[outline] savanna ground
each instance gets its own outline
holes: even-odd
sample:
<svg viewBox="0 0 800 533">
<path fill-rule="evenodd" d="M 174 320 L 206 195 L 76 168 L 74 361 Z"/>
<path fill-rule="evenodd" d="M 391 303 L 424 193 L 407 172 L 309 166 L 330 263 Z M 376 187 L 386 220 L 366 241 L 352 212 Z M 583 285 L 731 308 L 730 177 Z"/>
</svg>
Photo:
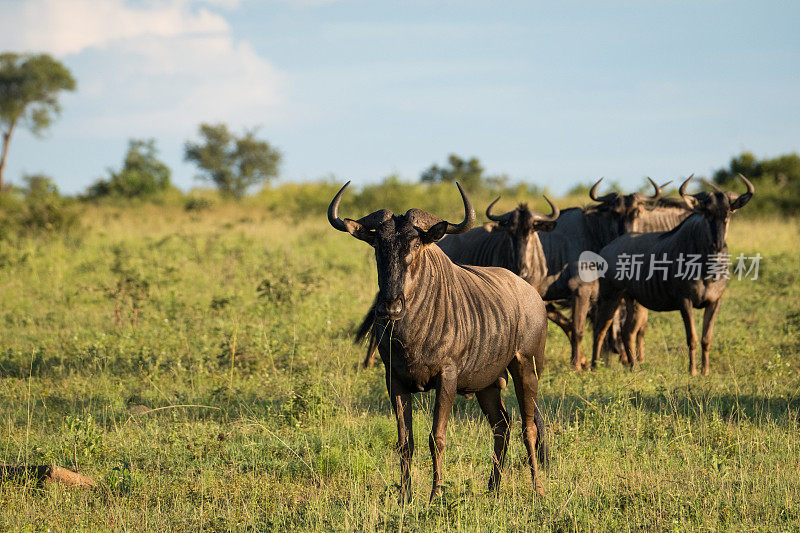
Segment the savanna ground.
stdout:
<svg viewBox="0 0 800 533">
<path fill-rule="evenodd" d="M 504 394 L 514 418 L 513 439 L 499 495 L 485 493 L 491 462 L 491 433 L 475 401 L 459 398 L 449 426 L 445 464 L 446 496 L 429 506 L 430 460 L 426 444 L 431 421 L 432 395 L 416 396 L 413 501 L 404 507 L 398 500 L 399 463 L 393 448 L 397 433 L 385 391 L 382 366 L 365 371 L 355 369 L 365 350 L 352 344 L 352 331 L 369 305 L 377 284 L 370 247 L 329 227 L 320 208 L 310 216 L 280 217 L 252 203 L 240 206 L 220 203 L 194 212 L 171 206 L 86 207 L 80 219 L 84 229 L 69 236 L 23 238 L 0 242 L 0 463 L 58 464 L 94 477 L 100 486 L 94 490 L 10 482 L 0 484 L 0 529 L 67 529 L 482 530 L 795 530 L 800 529 L 800 378 L 800 257 L 797 221 L 734 218 L 728 240 L 732 253 L 764 255 L 758 281 L 731 281 L 717 324 L 710 377 L 688 377 L 684 331 L 678 313 L 651 314 L 646 363 L 630 373 L 615 361 L 595 372 L 570 373 L 567 338 L 551 325 L 547 345 L 548 367 L 539 388 L 550 432 L 552 465 L 545 475 L 546 498 L 536 498 L 525 462 L 512 386 Z M 457 218 L 460 202 L 451 190 L 452 213 Z"/>
</svg>

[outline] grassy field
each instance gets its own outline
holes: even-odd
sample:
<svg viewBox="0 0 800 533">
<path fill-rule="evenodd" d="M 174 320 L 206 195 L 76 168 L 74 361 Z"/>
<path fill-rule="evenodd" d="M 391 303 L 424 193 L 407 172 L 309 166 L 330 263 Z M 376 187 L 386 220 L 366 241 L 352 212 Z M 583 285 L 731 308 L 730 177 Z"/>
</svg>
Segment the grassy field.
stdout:
<svg viewBox="0 0 800 533">
<path fill-rule="evenodd" d="M 90 491 L 30 483 L 0 483 L 0 529 L 349 530 L 605 530 L 800 530 L 800 291 L 798 221 L 733 219 L 728 241 L 732 252 L 764 255 L 758 281 L 732 281 L 718 318 L 709 378 L 688 376 L 684 332 L 678 313 L 651 314 L 646 363 L 631 373 L 615 362 L 591 374 L 569 372 L 567 338 L 551 325 L 547 347 L 548 365 L 540 389 L 551 440 L 552 466 L 545 476 L 545 499 L 535 497 L 526 466 L 512 387 L 504 395 L 514 414 L 513 440 L 502 486 L 497 497 L 484 492 L 491 465 L 491 434 L 475 400 L 458 399 L 449 428 L 445 463 L 446 495 L 429 506 L 430 460 L 426 445 L 433 397 L 419 394 L 415 402 L 414 500 L 405 506 L 398 501 L 399 462 L 393 450 L 396 432 L 384 386 L 382 367 L 357 371 L 364 347 L 352 345 L 352 333 L 377 288 L 370 247 L 330 228 L 322 215 L 282 218 L 253 206 L 219 204 L 198 212 L 148 205 L 132 208 L 88 207 L 82 215 L 84 231 L 73 236 L 0 242 L 0 463 L 56 463 L 94 477 L 101 487 Z"/>
</svg>

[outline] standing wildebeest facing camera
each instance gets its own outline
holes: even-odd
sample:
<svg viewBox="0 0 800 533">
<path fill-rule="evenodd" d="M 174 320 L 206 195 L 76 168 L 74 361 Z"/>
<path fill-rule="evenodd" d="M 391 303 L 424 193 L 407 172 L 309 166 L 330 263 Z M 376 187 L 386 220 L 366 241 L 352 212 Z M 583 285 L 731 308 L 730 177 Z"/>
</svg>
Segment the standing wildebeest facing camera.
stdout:
<svg viewBox="0 0 800 533">
<path fill-rule="evenodd" d="M 701 341 L 703 373 L 709 374 L 709 353 L 714 323 L 727 282 L 727 251 L 726 236 L 731 214 L 744 206 L 754 194 L 754 187 L 745 177 L 739 174 L 748 189 L 744 194 L 720 191 L 686 194 L 686 187 L 691 177 L 681 185 L 679 192 L 693 213 L 674 229 L 664 232 L 626 234 L 602 249 L 600 254 L 608 263 L 609 267 L 605 277 L 599 280 L 599 297 L 593 347 L 592 364 L 594 368 L 605 335 L 612 322 L 613 315 L 622 297 L 630 304 L 623 330 L 623 343 L 631 368 L 636 360 L 634 338 L 647 309 L 658 311 L 680 311 L 684 322 L 689 350 L 689 373 L 696 375 L 695 353 L 697 337 L 692 314 L 692 308 L 705 308 Z M 635 256 L 641 259 L 640 268 L 625 275 L 617 275 L 625 263 L 619 263 L 620 258 L 632 261 Z"/>
<path fill-rule="evenodd" d="M 660 196 L 652 202 L 641 202 L 636 205 L 634 210 L 628 213 L 626 219 L 626 233 L 637 232 L 641 233 L 662 232 L 671 230 L 693 213 L 692 209 L 688 207 L 682 199 L 665 198 Z M 640 308 L 638 326 L 636 331 L 632 332 L 635 336 L 637 361 L 641 364 L 644 360 L 644 337 L 647 327 L 647 308 Z M 625 365 L 629 364 L 626 351 L 621 340 L 621 333 L 617 331 L 617 317 L 612 325 L 613 338 L 612 343 L 618 352 L 620 362 Z M 621 303 L 617 316 L 625 317 L 629 313 L 633 313 L 635 308 L 635 301 Z M 660 186 L 658 190 L 663 190 L 671 181 Z"/>
<path fill-rule="evenodd" d="M 328 209 L 328 217 L 332 226 L 370 244 L 375 249 L 379 291 L 376 301 L 373 333 L 378 339 L 378 349 L 385 368 L 388 393 L 397 419 L 398 445 L 401 461 L 401 497 L 407 498 L 410 484 L 410 466 L 414 447 L 412 425 L 412 393 L 434 389 L 436 393 L 429 444 L 433 462 L 433 483 L 431 499 L 442 493 L 441 474 L 446 428 L 456 394 L 475 395 L 493 430 L 494 438 L 494 466 L 489 482 L 490 491 L 498 488 L 509 436 L 509 416 L 500 397 L 509 370 L 512 376 L 523 422 L 523 437 L 535 491 L 543 496 L 543 487 L 538 473 L 537 458 L 545 466 L 548 460 L 544 421 L 537 403 L 539 373 L 543 370 L 546 333 L 545 305 L 538 293 L 521 278 L 502 268 L 454 265 L 435 243 L 446 235 L 469 231 L 475 217 L 474 209 L 459 184 L 465 211 L 465 220 L 456 226 L 420 209 L 411 209 L 399 216 L 387 210 L 379 210 L 357 221 L 339 218 L 338 207 L 348 182 L 335 196 Z"/>
<path fill-rule="evenodd" d="M 465 265 L 503 267 L 517 274 L 533 286 L 541 295 L 547 272 L 545 259 L 537 233 L 541 231 L 551 231 L 555 226 L 560 211 L 545 197 L 552 209 L 550 216 L 533 212 L 524 204 L 520 204 L 517 208 L 503 215 L 494 215 L 490 212 L 499 198 L 486 209 L 487 217 L 495 223 L 471 229 L 466 233 L 447 235 L 437 244 L 453 262 Z M 376 300 L 360 326 L 357 336 L 357 341 L 366 336 L 374 320 L 374 311 Z M 371 335 L 363 367 L 370 367 L 374 362 L 378 337 Z"/>
</svg>

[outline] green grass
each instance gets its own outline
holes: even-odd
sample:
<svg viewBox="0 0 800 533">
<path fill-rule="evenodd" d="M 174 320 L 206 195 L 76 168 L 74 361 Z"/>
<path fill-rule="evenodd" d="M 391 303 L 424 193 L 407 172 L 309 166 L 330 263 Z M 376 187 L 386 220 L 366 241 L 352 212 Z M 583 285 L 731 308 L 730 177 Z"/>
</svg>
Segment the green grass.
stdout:
<svg viewBox="0 0 800 533">
<path fill-rule="evenodd" d="M 485 494 L 491 463 L 491 435 L 476 403 L 459 398 L 449 428 L 445 461 L 446 497 L 429 506 L 430 461 L 427 445 L 433 397 L 419 394 L 415 401 L 414 501 L 404 507 L 398 500 L 399 462 L 392 448 L 397 434 L 384 388 L 382 367 L 357 372 L 364 348 L 351 345 L 352 331 L 371 301 L 376 285 L 370 248 L 328 226 L 321 213 L 284 220 L 252 203 L 240 206 L 215 202 L 199 213 L 175 206 L 87 207 L 82 215 L 85 231 L 65 238 L 0 241 L 0 463 L 56 463 L 94 477 L 101 485 L 93 491 L 7 482 L 0 485 L 0 529 L 80 529 L 471 530 L 743 530 L 795 530 L 800 528 L 800 376 L 800 254 L 796 247 L 799 225 L 796 221 L 734 219 L 728 239 L 732 253 L 763 254 L 759 281 L 732 281 L 718 319 L 709 377 L 688 377 L 684 332 L 678 313 L 651 314 L 646 363 L 631 373 L 615 362 L 593 373 L 574 374 L 567 370 L 569 351 L 565 336 L 551 325 L 547 347 L 548 365 L 540 390 L 552 441 L 552 466 L 545 476 L 546 499 L 536 498 L 527 472 L 512 387 L 504 395 L 516 418 L 509 458 L 499 495 Z M 135 415 L 141 404 L 154 411 Z"/>
</svg>

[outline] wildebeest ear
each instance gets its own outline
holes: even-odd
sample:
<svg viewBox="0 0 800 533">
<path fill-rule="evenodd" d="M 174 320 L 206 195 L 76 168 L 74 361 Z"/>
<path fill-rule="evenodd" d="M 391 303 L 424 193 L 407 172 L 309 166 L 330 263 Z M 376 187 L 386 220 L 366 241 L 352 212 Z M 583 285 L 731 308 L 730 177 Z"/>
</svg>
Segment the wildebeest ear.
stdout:
<svg viewBox="0 0 800 533">
<path fill-rule="evenodd" d="M 420 230 L 420 239 L 423 244 L 429 244 L 437 241 L 443 238 L 445 234 L 448 227 L 447 221 L 442 221 L 432 226 L 428 231 Z"/>
<path fill-rule="evenodd" d="M 683 196 L 683 199 L 686 204 L 689 208 L 693 210 L 696 209 L 700 202 L 694 195 L 690 195 L 688 194 Z"/>
<path fill-rule="evenodd" d="M 537 221 L 535 225 L 535 229 L 540 232 L 548 232 L 553 231 L 556 227 L 558 221 Z"/>
<path fill-rule="evenodd" d="M 375 244 L 375 232 L 367 229 L 360 224 L 350 219 L 344 219 L 344 223 L 347 230 L 350 234 L 358 239 L 368 243 L 369 245 L 374 246 Z"/>
</svg>

